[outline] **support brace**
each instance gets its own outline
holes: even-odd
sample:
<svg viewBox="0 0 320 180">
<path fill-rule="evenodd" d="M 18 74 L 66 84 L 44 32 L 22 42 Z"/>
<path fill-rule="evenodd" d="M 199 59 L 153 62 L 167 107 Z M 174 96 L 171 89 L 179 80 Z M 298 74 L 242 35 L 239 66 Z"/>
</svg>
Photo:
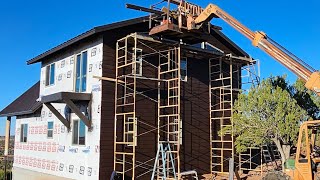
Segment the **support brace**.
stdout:
<svg viewBox="0 0 320 180">
<path fill-rule="evenodd" d="M 41 100 L 56 117 L 69 129 L 70 129 L 70 121 L 68 120 L 59 112 L 57 110 L 53 105 L 52 107 L 52 103 L 65 103 L 71 110 L 73 112 L 80 118 L 89 129 L 91 129 L 91 101 L 91 94 L 85 93 L 62 92 L 61 92 L 45 96 L 42 97 Z M 88 108 L 89 108 L 88 112 L 89 116 L 85 116 L 75 104 L 74 101 L 88 101 Z"/>
<path fill-rule="evenodd" d="M 45 103 L 45 104 L 48 108 L 61 122 L 69 129 L 70 129 L 70 121 L 67 120 L 54 108 L 51 103 Z"/>
</svg>

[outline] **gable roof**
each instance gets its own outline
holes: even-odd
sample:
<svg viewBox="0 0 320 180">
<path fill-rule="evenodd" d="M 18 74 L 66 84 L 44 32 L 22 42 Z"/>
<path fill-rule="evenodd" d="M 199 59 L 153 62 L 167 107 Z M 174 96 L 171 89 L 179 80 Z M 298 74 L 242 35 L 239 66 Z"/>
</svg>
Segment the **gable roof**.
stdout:
<svg viewBox="0 0 320 180">
<path fill-rule="evenodd" d="M 38 97 L 39 99 L 40 81 L 39 81 L 30 88 L 14 101 L 6 107 L 1 111 L 0 112 L 0 117 L 9 116 L 15 116 L 20 115 L 31 114 L 38 110 L 42 105 L 42 103 L 37 101 Z"/>
<path fill-rule="evenodd" d="M 43 53 L 27 61 L 28 65 L 40 62 L 46 58 L 47 57 L 56 53 L 61 50 L 65 49 L 67 47 L 85 39 L 96 35 L 104 32 L 121 28 L 132 25 L 135 25 L 140 23 L 149 22 L 149 16 L 144 16 L 142 17 L 136 18 L 118 22 L 100 26 L 95 27 L 69 40 Z M 219 30 L 215 30 L 210 34 L 212 35 L 216 38 L 218 43 L 224 45 L 230 49 L 235 54 L 239 56 L 248 56 L 248 54 L 244 51 L 227 37 L 221 32 Z"/>
</svg>

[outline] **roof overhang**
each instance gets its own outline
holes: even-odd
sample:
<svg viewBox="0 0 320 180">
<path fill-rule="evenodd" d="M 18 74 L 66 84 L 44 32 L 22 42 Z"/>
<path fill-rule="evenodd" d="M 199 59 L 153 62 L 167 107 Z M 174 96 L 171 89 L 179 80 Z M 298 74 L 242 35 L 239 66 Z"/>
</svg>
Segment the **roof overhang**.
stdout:
<svg viewBox="0 0 320 180">
<path fill-rule="evenodd" d="M 27 63 L 28 65 L 36 63 L 41 61 L 45 58 L 69 46 L 74 44 L 87 38 L 98 34 L 102 32 L 111 30 L 119 28 L 126 26 L 133 25 L 139 23 L 145 22 L 149 20 L 149 16 L 143 16 L 145 17 L 141 17 L 123 21 L 118 22 L 106 25 L 100 26 L 95 27 L 71 39 L 47 51 L 27 61 Z"/>
<path fill-rule="evenodd" d="M 95 27 L 69 40 L 43 53 L 27 61 L 28 65 L 43 61 L 49 57 L 51 57 L 55 54 L 62 51 L 64 49 L 77 43 L 81 42 L 90 37 L 93 37 L 98 35 L 104 32 L 117 29 L 119 28 L 123 28 L 127 26 L 139 24 L 140 23 L 149 22 L 149 16 L 143 16 L 145 17 L 141 17 L 127 20 L 109 24 Z M 231 50 L 232 51 L 234 55 L 240 56 L 249 57 L 249 55 L 233 42 L 218 29 L 212 28 L 211 32 L 209 33 L 217 39 L 210 42 L 208 43 L 224 46 Z M 231 52 L 227 52 L 225 53 L 229 53 Z M 214 27 L 213 24 L 212 27 Z M 207 37 L 202 37 L 205 38 Z"/>
</svg>

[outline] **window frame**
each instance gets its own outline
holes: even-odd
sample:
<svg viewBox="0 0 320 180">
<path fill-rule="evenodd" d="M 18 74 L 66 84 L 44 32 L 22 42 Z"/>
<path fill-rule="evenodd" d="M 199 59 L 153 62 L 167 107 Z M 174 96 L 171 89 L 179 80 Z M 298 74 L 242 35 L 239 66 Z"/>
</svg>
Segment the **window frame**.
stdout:
<svg viewBox="0 0 320 180">
<path fill-rule="evenodd" d="M 20 132 L 20 143 L 27 143 L 28 141 L 28 131 L 29 127 L 27 123 L 23 123 L 21 124 L 20 125 L 20 129 L 21 127 Z M 24 131 L 25 133 L 24 128 L 26 125 L 26 133 L 27 131 L 26 135 L 27 136 L 24 136 Z M 26 137 L 25 141 L 24 139 Z"/>
<path fill-rule="evenodd" d="M 186 82 L 187 82 L 188 76 L 188 59 L 186 57 L 182 57 L 180 60 L 180 80 Z M 182 61 L 185 61 L 186 62 L 185 69 L 182 69 L 181 67 Z M 185 76 L 183 79 L 182 75 L 182 71 L 185 71 Z"/>
<path fill-rule="evenodd" d="M 47 124 L 47 139 L 53 139 L 54 123 L 54 121 L 48 121 Z M 49 129 L 49 123 L 52 123 L 52 129 Z M 49 137 L 49 131 L 52 131 L 52 137 Z"/>
<path fill-rule="evenodd" d="M 75 146 L 86 146 L 86 139 L 87 133 L 86 134 L 87 129 L 86 131 L 86 126 L 81 119 L 74 119 L 72 122 L 72 145 Z M 79 144 L 80 140 L 80 135 L 79 137 L 80 131 L 80 127 L 81 123 L 83 124 L 84 128 L 84 144 Z M 74 126 L 75 122 L 78 122 L 77 135 L 78 136 L 77 138 L 77 142 L 76 144 L 74 140 L 75 136 L 75 130 Z"/>
<path fill-rule="evenodd" d="M 56 66 L 54 61 L 53 63 L 51 63 L 45 66 L 45 86 L 48 87 L 55 85 L 55 79 L 56 71 L 55 73 L 56 69 Z M 53 65 L 54 67 L 53 75 L 54 75 L 53 79 L 53 83 L 51 83 L 52 67 Z M 49 68 L 49 74 L 48 71 L 48 66 Z"/>
<path fill-rule="evenodd" d="M 85 51 L 81 51 L 81 52 L 74 55 L 74 91 L 77 92 L 81 93 L 82 92 L 87 92 L 88 88 L 87 82 L 88 72 L 88 58 L 89 60 L 88 50 L 83 50 Z M 86 81 L 85 90 L 82 89 L 83 85 L 83 66 L 83 54 L 86 53 L 86 66 L 85 77 Z M 79 79 L 79 92 L 77 89 L 77 82 L 78 76 L 77 78 L 78 60 L 78 56 L 80 56 L 80 65 L 79 70 L 80 68 Z"/>
</svg>

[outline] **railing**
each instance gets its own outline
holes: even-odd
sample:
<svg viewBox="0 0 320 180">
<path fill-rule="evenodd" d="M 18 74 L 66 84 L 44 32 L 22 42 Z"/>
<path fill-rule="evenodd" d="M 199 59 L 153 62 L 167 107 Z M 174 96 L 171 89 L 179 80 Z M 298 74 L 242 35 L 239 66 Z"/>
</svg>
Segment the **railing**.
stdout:
<svg viewBox="0 0 320 180">
<path fill-rule="evenodd" d="M 12 173 L 13 159 L 13 155 L 9 155 L 7 156 L 0 156 L 0 180 L 12 180 Z"/>
</svg>

